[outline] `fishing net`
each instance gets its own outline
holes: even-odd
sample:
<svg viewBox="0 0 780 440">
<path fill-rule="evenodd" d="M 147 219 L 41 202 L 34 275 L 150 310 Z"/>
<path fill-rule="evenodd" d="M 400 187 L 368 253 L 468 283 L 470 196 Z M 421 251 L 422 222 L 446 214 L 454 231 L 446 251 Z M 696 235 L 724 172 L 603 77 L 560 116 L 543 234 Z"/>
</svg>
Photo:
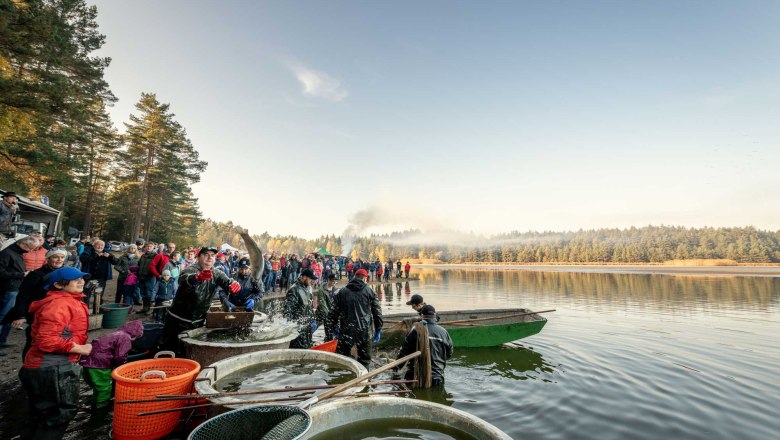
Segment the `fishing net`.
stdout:
<svg viewBox="0 0 780 440">
<path fill-rule="evenodd" d="M 247 440 L 252 439 L 275 440 L 292 440 L 297 438 L 307 431 L 311 423 L 310 415 L 300 407 L 279 405 L 262 405 L 230 411 L 209 420 L 198 427 L 191 433 L 189 440 Z"/>
</svg>

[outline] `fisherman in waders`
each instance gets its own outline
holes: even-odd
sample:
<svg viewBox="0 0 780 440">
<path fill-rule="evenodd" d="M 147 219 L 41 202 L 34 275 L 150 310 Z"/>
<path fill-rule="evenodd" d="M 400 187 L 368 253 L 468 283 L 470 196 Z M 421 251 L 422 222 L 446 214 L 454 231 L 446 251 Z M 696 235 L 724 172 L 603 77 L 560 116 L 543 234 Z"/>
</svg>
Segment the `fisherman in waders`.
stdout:
<svg viewBox="0 0 780 440">
<path fill-rule="evenodd" d="M 329 314 L 332 307 L 333 298 L 336 291 L 335 287 L 336 281 L 336 274 L 330 273 L 327 279 L 327 283 L 321 285 L 317 291 L 317 308 L 315 313 L 315 317 L 318 325 L 324 326 L 325 334 L 325 342 L 333 340 L 333 323 L 330 321 Z"/>
<path fill-rule="evenodd" d="M 380 342 L 383 323 L 381 307 L 375 292 L 365 281 L 368 276 L 366 269 L 360 269 L 355 272 L 354 278 L 335 295 L 331 311 L 329 316 L 334 327 L 334 337 L 338 339 L 336 352 L 345 356 L 351 356 L 351 350 L 353 346 L 357 347 L 357 360 L 367 368 L 371 360 L 371 326 L 373 317 L 374 336 L 373 341 L 374 345 Z"/>
<path fill-rule="evenodd" d="M 422 320 L 414 324 L 411 331 L 407 334 L 397 357 L 398 359 L 420 350 L 422 353 L 419 359 L 409 361 L 405 379 L 418 381 L 412 387 L 419 388 L 427 388 L 444 384 L 444 371 L 446 367 L 446 361 L 451 357 L 453 350 L 453 344 L 447 331 L 436 323 L 436 309 L 430 305 L 425 305 L 420 312 Z M 398 371 L 401 367 L 395 367 L 393 371 Z"/>
<path fill-rule="evenodd" d="M 311 287 L 317 278 L 312 269 L 304 269 L 297 280 L 288 290 L 286 294 L 283 312 L 283 316 L 288 320 L 297 324 L 298 337 L 291 342 L 289 348 L 298 348 L 307 349 L 312 346 L 312 336 L 317 327 L 314 315 L 313 306 L 312 291 Z"/>
<path fill-rule="evenodd" d="M 182 354 L 178 337 L 179 333 L 203 326 L 213 297 L 218 287 L 230 292 L 235 293 L 241 290 L 241 284 L 231 279 L 220 270 L 212 270 L 218 250 L 212 247 L 204 247 L 199 250 L 196 264 L 189 267 L 181 273 L 177 292 L 167 313 L 163 336 L 163 343 L 164 349 L 174 351 L 178 356 Z"/>
</svg>

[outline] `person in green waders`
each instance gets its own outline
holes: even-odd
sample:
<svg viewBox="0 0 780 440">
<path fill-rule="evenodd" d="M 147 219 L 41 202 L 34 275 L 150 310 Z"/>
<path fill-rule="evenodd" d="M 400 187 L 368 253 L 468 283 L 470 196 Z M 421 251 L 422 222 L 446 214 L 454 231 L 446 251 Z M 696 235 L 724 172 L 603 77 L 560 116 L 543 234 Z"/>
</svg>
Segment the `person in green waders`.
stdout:
<svg viewBox="0 0 780 440">
<path fill-rule="evenodd" d="M 297 324 L 298 337 L 290 342 L 290 348 L 298 348 L 307 349 L 312 346 L 312 336 L 317 327 L 314 315 L 312 300 L 312 285 L 317 278 L 312 269 L 304 269 L 297 280 L 288 290 L 286 294 L 283 311 L 283 316 L 288 320 Z"/>
<path fill-rule="evenodd" d="M 318 325 L 324 326 L 325 336 L 325 342 L 333 340 L 333 324 L 329 318 L 329 314 L 332 307 L 333 299 L 336 290 L 335 286 L 337 277 L 335 273 L 330 273 L 328 276 L 327 283 L 320 286 L 317 291 L 317 306 L 315 316 Z"/>
</svg>

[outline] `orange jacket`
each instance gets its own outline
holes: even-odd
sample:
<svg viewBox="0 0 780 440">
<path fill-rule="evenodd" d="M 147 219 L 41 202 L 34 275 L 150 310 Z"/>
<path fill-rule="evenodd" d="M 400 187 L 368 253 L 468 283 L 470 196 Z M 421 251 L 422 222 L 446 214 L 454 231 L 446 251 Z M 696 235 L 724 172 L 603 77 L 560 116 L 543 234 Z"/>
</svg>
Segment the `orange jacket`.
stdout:
<svg viewBox="0 0 780 440">
<path fill-rule="evenodd" d="M 46 264 L 46 257 L 47 250 L 42 246 L 35 250 L 29 251 L 23 255 L 24 260 L 25 264 L 25 270 L 28 271 L 36 270 L 40 268 Z"/>
<path fill-rule="evenodd" d="M 88 306 L 81 300 L 83 293 L 69 293 L 61 291 L 49 291 L 44 299 L 31 303 L 29 311 L 35 315 L 31 331 L 32 337 L 32 345 L 24 359 L 23 368 L 37 368 L 62 364 L 78 361 L 79 355 L 69 352 L 75 344 L 85 344 L 87 340 L 88 322 Z"/>
</svg>

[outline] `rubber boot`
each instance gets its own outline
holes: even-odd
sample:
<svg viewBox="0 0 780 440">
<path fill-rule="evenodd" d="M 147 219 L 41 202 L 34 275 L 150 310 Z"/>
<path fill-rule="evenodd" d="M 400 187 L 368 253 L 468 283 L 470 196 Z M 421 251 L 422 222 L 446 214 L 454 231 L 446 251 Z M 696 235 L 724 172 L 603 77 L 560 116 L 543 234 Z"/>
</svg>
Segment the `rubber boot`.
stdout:
<svg viewBox="0 0 780 440">
<path fill-rule="evenodd" d="M 151 308 L 151 300 L 143 298 L 145 299 L 141 300 L 143 301 L 143 305 L 142 309 L 139 313 L 143 314 L 148 315 L 151 313 L 150 306 Z"/>
</svg>

